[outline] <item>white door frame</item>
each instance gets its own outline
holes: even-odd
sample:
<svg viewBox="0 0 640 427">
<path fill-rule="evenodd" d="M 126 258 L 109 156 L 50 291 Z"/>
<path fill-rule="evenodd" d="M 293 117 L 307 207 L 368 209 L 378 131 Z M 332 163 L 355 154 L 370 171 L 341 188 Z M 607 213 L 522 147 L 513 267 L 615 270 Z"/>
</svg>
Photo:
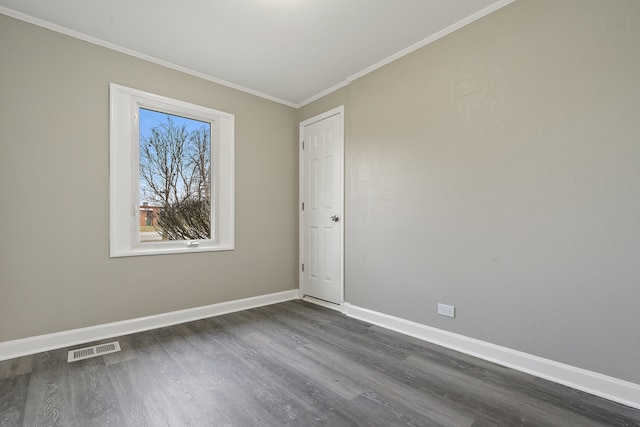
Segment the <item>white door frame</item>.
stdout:
<svg viewBox="0 0 640 427">
<path fill-rule="evenodd" d="M 344 301 L 344 225 L 345 221 L 344 210 L 344 133 L 344 105 L 340 106 L 301 122 L 299 126 L 299 201 L 298 205 L 299 213 L 299 261 L 298 265 L 299 273 L 299 295 L 302 299 L 333 309 L 342 311 Z M 304 259 L 305 240 L 304 237 L 304 213 L 302 208 L 302 204 L 304 200 L 304 175 L 305 177 L 303 143 L 305 126 L 309 125 L 335 115 L 340 115 L 340 125 L 337 142 L 340 146 L 341 157 L 339 166 L 340 176 L 339 180 L 340 184 L 341 209 L 338 215 L 340 219 L 336 224 L 339 228 L 340 236 L 340 246 L 341 254 L 339 263 L 340 265 L 339 279 L 340 283 L 340 304 L 336 305 L 322 300 L 311 297 L 305 295 L 302 266 Z"/>
</svg>

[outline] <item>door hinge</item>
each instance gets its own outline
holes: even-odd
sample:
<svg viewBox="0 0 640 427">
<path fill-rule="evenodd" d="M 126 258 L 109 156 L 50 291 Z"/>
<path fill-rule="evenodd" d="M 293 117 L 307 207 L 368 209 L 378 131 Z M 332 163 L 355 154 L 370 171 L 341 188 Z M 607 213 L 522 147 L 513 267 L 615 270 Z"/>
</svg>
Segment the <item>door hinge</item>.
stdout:
<svg viewBox="0 0 640 427">
<path fill-rule="evenodd" d="M 304 141 L 302 141 L 302 148 L 304 151 Z"/>
<path fill-rule="evenodd" d="M 302 202 L 302 209 L 304 212 L 304 202 Z"/>
<path fill-rule="evenodd" d="M 302 272 L 304 272 L 304 264 L 302 264 Z"/>
</svg>

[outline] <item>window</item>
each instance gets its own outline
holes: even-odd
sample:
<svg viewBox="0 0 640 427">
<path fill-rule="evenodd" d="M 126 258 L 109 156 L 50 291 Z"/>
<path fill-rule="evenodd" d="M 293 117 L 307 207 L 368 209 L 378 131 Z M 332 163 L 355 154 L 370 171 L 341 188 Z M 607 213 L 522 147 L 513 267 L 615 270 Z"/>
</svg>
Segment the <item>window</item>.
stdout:
<svg viewBox="0 0 640 427">
<path fill-rule="evenodd" d="M 234 246 L 233 210 L 234 206 L 233 183 L 234 118 L 231 114 L 117 85 L 110 84 L 110 257 L 226 250 L 232 250 Z"/>
</svg>

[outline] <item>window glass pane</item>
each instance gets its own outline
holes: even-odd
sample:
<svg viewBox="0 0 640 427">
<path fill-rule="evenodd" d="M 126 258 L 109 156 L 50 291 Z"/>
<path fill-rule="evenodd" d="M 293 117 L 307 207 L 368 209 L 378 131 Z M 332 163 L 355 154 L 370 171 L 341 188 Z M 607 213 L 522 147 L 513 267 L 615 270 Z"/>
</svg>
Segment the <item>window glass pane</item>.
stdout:
<svg viewBox="0 0 640 427">
<path fill-rule="evenodd" d="M 211 123 L 142 108 L 139 108 L 139 170 L 140 242 L 148 242 L 170 240 L 199 240 L 212 238 L 211 229 Z"/>
</svg>

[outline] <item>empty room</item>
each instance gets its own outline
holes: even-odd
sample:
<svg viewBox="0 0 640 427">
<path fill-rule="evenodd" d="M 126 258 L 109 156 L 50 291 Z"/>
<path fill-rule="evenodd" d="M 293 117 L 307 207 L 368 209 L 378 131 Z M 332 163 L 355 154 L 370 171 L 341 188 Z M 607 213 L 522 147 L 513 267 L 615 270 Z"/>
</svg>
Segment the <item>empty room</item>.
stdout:
<svg viewBox="0 0 640 427">
<path fill-rule="evenodd" d="M 640 426 L 640 0 L 228 0 L 152 1 L 0 0 L 0 426 Z"/>
</svg>

